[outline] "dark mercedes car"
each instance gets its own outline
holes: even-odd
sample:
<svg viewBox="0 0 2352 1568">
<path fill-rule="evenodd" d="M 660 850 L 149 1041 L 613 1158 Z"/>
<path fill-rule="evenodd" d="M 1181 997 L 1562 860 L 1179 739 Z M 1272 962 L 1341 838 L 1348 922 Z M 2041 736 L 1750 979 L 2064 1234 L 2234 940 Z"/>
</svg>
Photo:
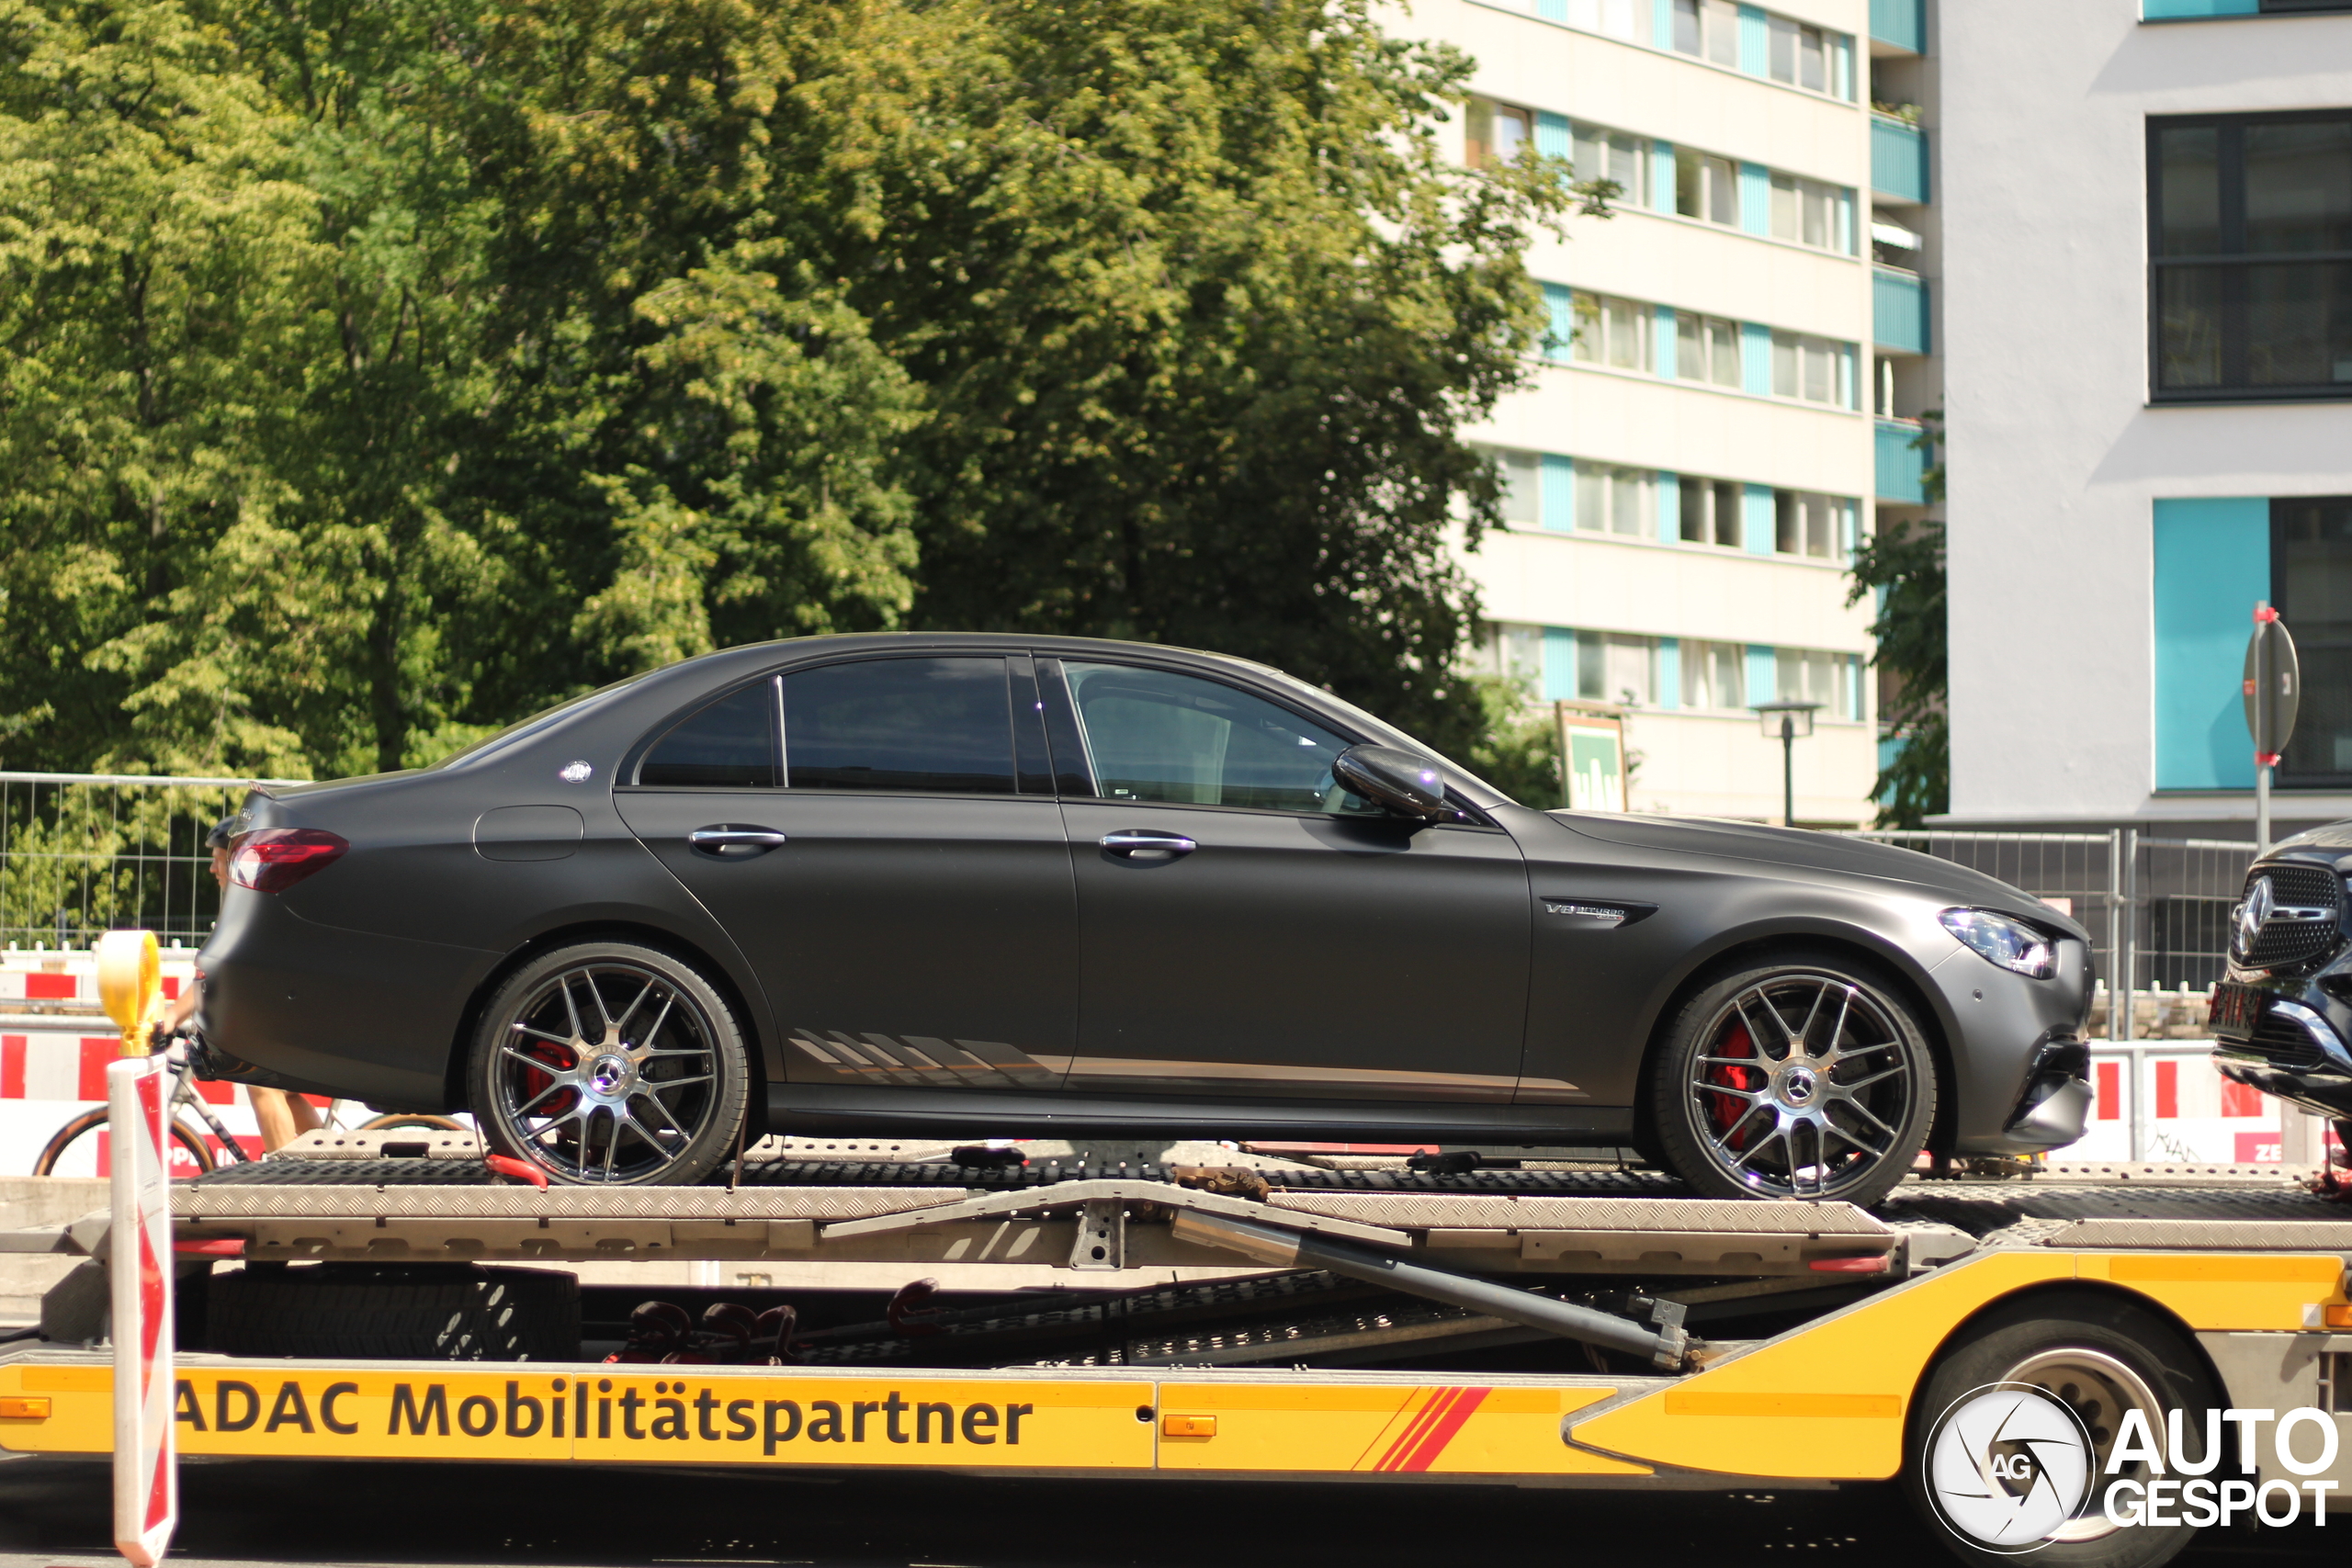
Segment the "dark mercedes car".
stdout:
<svg viewBox="0 0 2352 1568">
<path fill-rule="evenodd" d="M 2218 1043 L 2213 1060 L 2222 1075 L 2335 1120 L 2343 1141 L 2352 1145 L 2352 951 L 2348 951 L 2345 877 L 2352 873 L 2352 821 L 2323 827 L 2282 840 L 2250 868 L 2242 899 L 2231 911 L 2228 975 L 2214 989 L 2210 1022 Z"/>
<path fill-rule="evenodd" d="M 1112 642 L 995 636 L 895 635 L 816 638 L 736 649 L 669 667 L 570 703 L 426 770 L 254 793 L 238 825 L 232 890 L 205 953 L 200 1026 L 220 1076 L 414 1110 L 471 1109 L 488 1142 L 566 1182 L 692 1182 L 759 1133 L 1267 1136 L 1645 1148 L 1704 1192 L 1873 1200 L 1920 1152 L 2025 1154 L 2077 1138 L 2089 1100 L 2081 1027 L 2093 983 L 2082 929 L 2018 889 L 1926 856 L 1851 839 L 1722 822 L 1540 810 L 1518 804 L 1376 719 L 1282 672 L 1227 657 Z"/>
</svg>

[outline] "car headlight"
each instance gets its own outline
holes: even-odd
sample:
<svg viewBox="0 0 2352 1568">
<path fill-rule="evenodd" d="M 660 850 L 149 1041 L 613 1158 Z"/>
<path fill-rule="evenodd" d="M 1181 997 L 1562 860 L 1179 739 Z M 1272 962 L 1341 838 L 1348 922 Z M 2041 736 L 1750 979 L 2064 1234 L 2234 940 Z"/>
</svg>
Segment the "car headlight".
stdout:
<svg viewBox="0 0 2352 1568">
<path fill-rule="evenodd" d="M 2021 921 L 1986 909 L 1959 908 L 1943 910 L 1939 919 L 1956 939 L 1994 964 L 2030 977 L 2048 978 L 2055 970 L 2055 954 L 2051 938 Z"/>
</svg>

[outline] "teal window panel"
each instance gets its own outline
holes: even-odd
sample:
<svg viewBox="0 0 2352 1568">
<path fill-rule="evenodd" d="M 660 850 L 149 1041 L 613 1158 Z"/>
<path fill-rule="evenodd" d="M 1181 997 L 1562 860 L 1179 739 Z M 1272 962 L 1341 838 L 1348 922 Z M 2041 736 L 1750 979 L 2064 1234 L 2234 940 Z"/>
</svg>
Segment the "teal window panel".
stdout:
<svg viewBox="0 0 2352 1568">
<path fill-rule="evenodd" d="M 1655 354 L 1656 374 L 1663 378 L 1671 379 L 1677 376 L 1677 313 L 1673 308 L 1661 306 L 1656 309 L 1655 326 Z"/>
<path fill-rule="evenodd" d="M 1881 349 L 1899 353 L 1923 355 L 1930 352 L 1928 286 L 1915 274 L 1882 267 L 1873 267 L 1873 341 Z"/>
<path fill-rule="evenodd" d="M 1769 76 L 1770 28 L 1766 12 L 1755 6 L 1743 5 L 1738 7 L 1739 29 L 1739 69 L 1746 73 L 1760 76 Z"/>
<path fill-rule="evenodd" d="M 1544 19 L 1563 23 L 1566 22 L 1567 9 L 1566 0 L 1537 0 L 1537 15 Z"/>
<path fill-rule="evenodd" d="M 1877 748 L 1879 771 L 1883 774 L 1890 770 L 1907 744 L 1910 738 L 1906 735 L 1883 736 L 1879 739 Z"/>
<path fill-rule="evenodd" d="M 1925 504 L 1924 475 L 1930 455 L 1914 446 L 1923 428 L 1912 423 L 1883 420 L 1875 422 L 1875 496 L 1881 501 L 1906 504 Z"/>
<path fill-rule="evenodd" d="M 1929 200 L 1927 138 L 1923 132 L 1902 120 L 1875 114 L 1871 117 L 1871 162 L 1873 190 L 1900 201 L 1925 203 Z"/>
<path fill-rule="evenodd" d="M 2259 11 L 2259 0 L 2143 0 L 2143 19 L 2151 21 L 2189 19 L 2256 15 Z"/>
<path fill-rule="evenodd" d="M 1746 649 L 1747 695 L 1747 705 L 1752 707 L 1765 703 L 1778 700 L 1777 682 L 1778 663 L 1776 649 L 1770 646 L 1748 645 Z"/>
<path fill-rule="evenodd" d="M 2155 783 L 2158 789 L 2251 789 L 2256 782 L 2251 742 L 2244 722 L 2242 687 L 2244 657 L 2256 604 L 2270 597 L 2270 502 L 2266 498 L 2156 499 L 2153 510 L 2154 611 L 2154 739 Z"/>
<path fill-rule="evenodd" d="M 1674 15 L 1674 0 L 1653 0 L 1652 43 L 1657 49 L 1668 51 L 1673 50 Z"/>
<path fill-rule="evenodd" d="M 1770 233 L 1770 209 L 1771 193 L 1770 172 L 1761 165 L 1743 162 L 1739 166 L 1738 185 L 1741 230 L 1748 233 L 1766 234 Z"/>
<path fill-rule="evenodd" d="M 1926 53 L 1926 31 L 1924 17 L 1924 0 L 1871 0 L 1869 22 L 1871 39 L 1918 54 Z"/>
<path fill-rule="evenodd" d="M 1659 708 L 1670 710 L 1679 708 L 1679 640 L 1674 637 L 1660 637 L 1657 646 L 1657 679 L 1655 700 Z"/>
<path fill-rule="evenodd" d="M 1770 327 L 1758 323 L 1744 322 L 1740 324 L 1742 343 L 1742 369 L 1743 389 L 1751 394 L 1770 396 L 1772 389 L 1772 336 Z"/>
<path fill-rule="evenodd" d="M 1577 635 L 1573 629 L 1545 626 L 1544 639 L 1543 696 L 1545 701 L 1574 700 L 1578 696 Z"/>
<path fill-rule="evenodd" d="M 1742 488 L 1742 536 L 1744 547 L 1749 553 L 1770 556 L 1775 552 L 1777 541 L 1777 514 L 1773 489 L 1770 486 L 1748 484 Z"/>
<path fill-rule="evenodd" d="M 1570 122 L 1565 116 L 1539 110 L 1535 115 L 1534 140 L 1536 150 L 1541 154 L 1566 159 L 1573 158 L 1573 139 Z"/>
<path fill-rule="evenodd" d="M 1565 363 L 1570 359 L 1576 327 L 1574 290 L 1564 285 L 1546 282 L 1542 285 L 1548 326 L 1541 350 L 1546 359 Z"/>
<path fill-rule="evenodd" d="M 1657 523 L 1657 536 L 1661 542 L 1678 543 L 1680 536 L 1680 477 L 1675 473 L 1661 471 L 1657 476 L 1657 490 L 1658 502 Z"/>
<path fill-rule="evenodd" d="M 1566 532 L 1574 528 L 1575 469 L 1573 460 L 1567 457 L 1544 453 L 1542 457 L 1539 500 L 1541 525 L 1546 529 Z"/>
<path fill-rule="evenodd" d="M 1664 213 L 1674 213 L 1676 203 L 1676 150 L 1673 143 L 1657 140 L 1652 145 L 1651 187 L 1654 209 Z"/>
</svg>

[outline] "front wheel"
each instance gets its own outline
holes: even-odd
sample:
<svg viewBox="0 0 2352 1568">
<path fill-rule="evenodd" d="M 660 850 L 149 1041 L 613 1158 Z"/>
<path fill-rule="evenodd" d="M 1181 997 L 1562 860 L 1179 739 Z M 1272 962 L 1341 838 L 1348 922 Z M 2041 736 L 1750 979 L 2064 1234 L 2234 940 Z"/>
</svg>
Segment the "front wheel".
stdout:
<svg viewBox="0 0 2352 1568">
<path fill-rule="evenodd" d="M 1650 1089 L 1657 1139 L 1670 1168 L 1703 1194 L 1724 1197 L 1803 1198 L 1872 1205 L 1909 1170 L 1933 1119 L 1938 1089 L 1921 1029 L 1889 984 L 1870 966 L 1839 954 L 1797 953 L 1723 976 L 1693 996 L 1674 1018 L 1652 1066 Z"/>
<path fill-rule="evenodd" d="M 709 1174 L 730 1151 L 745 1116 L 749 1075 L 743 1031 L 715 987 L 690 965 L 662 951 L 631 942 L 610 941 L 577 943 L 532 959 L 502 985 L 484 1010 L 470 1057 L 469 1086 L 474 1120 L 486 1147 L 536 1165 L 554 1182 L 597 1185 L 691 1184 Z"/>
</svg>

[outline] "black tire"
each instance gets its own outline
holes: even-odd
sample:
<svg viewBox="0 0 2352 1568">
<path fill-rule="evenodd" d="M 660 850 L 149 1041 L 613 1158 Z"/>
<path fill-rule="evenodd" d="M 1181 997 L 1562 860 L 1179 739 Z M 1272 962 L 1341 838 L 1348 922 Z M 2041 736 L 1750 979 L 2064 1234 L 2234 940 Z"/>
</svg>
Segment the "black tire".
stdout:
<svg viewBox="0 0 2352 1568">
<path fill-rule="evenodd" d="M 81 1113 L 61 1127 L 37 1156 L 30 1174 L 42 1177 L 52 1175 L 72 1145 L 85 1135 L 93 1136 L 108 1127 L 109 1112 L 103 1107 Z M 172 1123 L 172 1137 L 192 1159 L 199 1175 L 214 1170 L 215 1162 L 204 1137 L 175 1118 Z"/>
<path fill-rule="evenodd" d="M 563 1272 L 470 1265 L 322 1264 L 214 1271 L 208 1287 L 205 1336 L 212 1350 L 227 1355 L 431 1360 L 573 1361 L 581 1356 L 581 1310 L 577 1278 Z"/>
<path fill-rule="evenodd" d="M 600 940 L 554 950 L 523 965 L 497 989 L 483 1010 L 471 1052 L 469 1078 L 471 1111 L 485 1148 L 532 1163 L 558 1183 L 612 1186 L 695 1184 L 711 1173 L 731 1152 L 747 1109 L 749 1076 L 744 1031 L 716 987 L 692 966 L 663 951 L 628 942 Z"/>
<path fill-rule="evenodd" d="M 1934 1064 L 1922 1031 L 1897 990 L 1874 967 L 1840 953 L 1799 951 L 1724 973 L 1691 996 L 1670 1021 L 1649 1067 L 1652 1134 L 1668 1167 L 1697 1190 L 1709 1196 L 1822 1199 L 1869 1206 L 1885 1196 L 1911 1168 L 1933 1121 L 1938 1090 Z"/>
<path fill-rule="evenodd" d="M 2184 1443 L 2200 1448 L 2209 1409 L 2221 1401 L 2199 1354 L 2174 1325 L 2155 1313 L 2122 1297 L 2092 1291 L 2035 1292 L 1993 1307 L 1963 1328 L 1933 1362 L 1912 1404 L 1906 1437 L 1904 1489 L 1934 1532 L 1962 1561 L 1982 1567 L 2029 1561 L 2039 1568 L 2157 1568 L 2186 1548 L 2199 1532 L 2189 1525 L 2113 1527 L 2102 1508 L 2105 1488 L 2112 1479 L 2146 1480 L 2146 1464 L 2135 1458 L 2111 1477 L 2106 1468 L 2124 1406 L 2140 1404 L 2159 1446 L 2166 1440 L 2166 1410 L 2181 1409 Z M 2060 1537 L 2019 1558 L 2016 1543 L 2004 1551 L 1982 1547 L 1945 1518 L 1930 1494 L 1930 1448 L 1945 1414 L 1975 1392 L 2003 1383 L 2041 1388 L 2073 1409 L 2092 1444 L 2091 1485 Z"/>
</svg>

